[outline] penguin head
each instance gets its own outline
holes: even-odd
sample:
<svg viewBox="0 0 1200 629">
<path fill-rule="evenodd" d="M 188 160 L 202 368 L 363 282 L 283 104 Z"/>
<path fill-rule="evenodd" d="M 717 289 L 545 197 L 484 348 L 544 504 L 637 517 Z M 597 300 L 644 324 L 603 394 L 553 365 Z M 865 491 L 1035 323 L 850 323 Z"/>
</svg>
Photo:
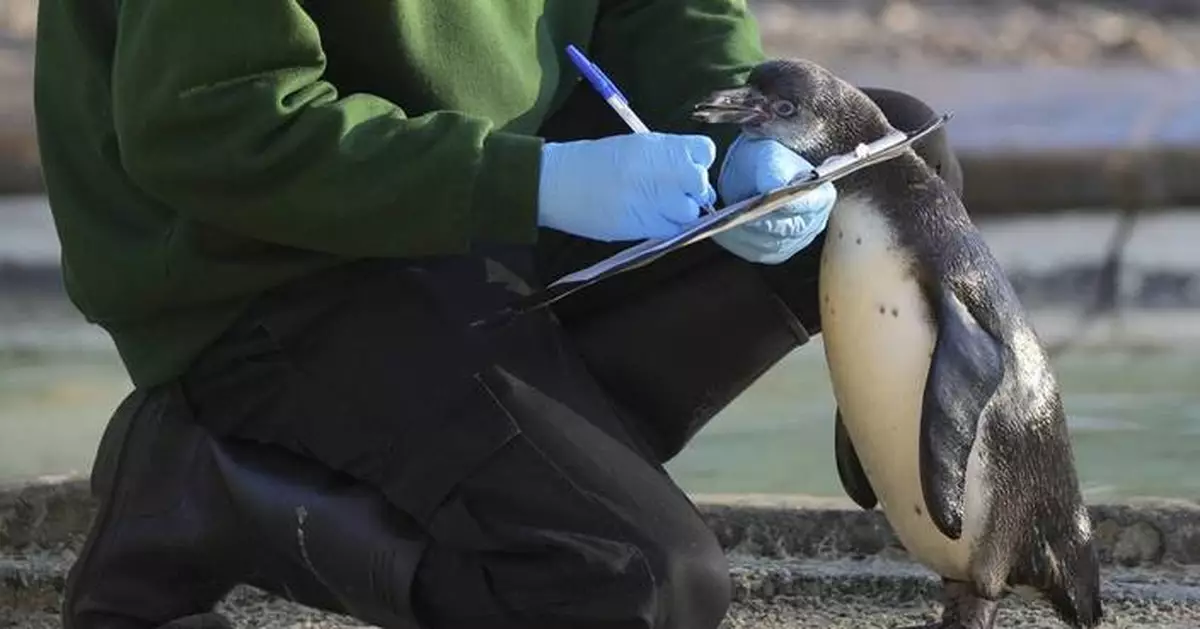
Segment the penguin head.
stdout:
<svg viewBox="0 0 1200 629">
<path fill-rule="evenodd" d="M 776 59 L 761 63 L 752 70 L 743 86 L 715 92 L 694 106 L 693 119 L 712 124 L 738 124 L 745 135 L 769 137 L 803 155 L 811 162 L 818 163 L 831 155 L 852 151 L 858 144 L 874 140 L 894 130 L 886 116 L 867 95 L 816 63 L 800 59 Z"/>
</svg>

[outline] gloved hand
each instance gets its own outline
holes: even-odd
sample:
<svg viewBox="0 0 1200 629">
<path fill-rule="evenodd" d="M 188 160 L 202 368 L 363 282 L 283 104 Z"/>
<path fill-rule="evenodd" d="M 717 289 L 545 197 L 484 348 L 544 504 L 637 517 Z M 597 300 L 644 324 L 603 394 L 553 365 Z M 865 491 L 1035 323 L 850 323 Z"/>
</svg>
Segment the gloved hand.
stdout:
<svg viewBox="0 0 1200 629">
<path fill-rule="evenodd" d="M 715 144 L 706 136 L 649 133 L 613 136 L 600 139 L 544 144 L 540 179 L 538 225 L 596 240 L 611 241 L 666 237 L 679 233 L 685 225 L 698 217 L 701 205 L 714 203 L 717 194 L 708 180 L 708 171 L 715 160 Z"/>
<path fill-rule="evenodd" d="M 826 183 L 789 204 L 762 217 L 713 236 L 713 240 L 729 251 L 748 261 L 767 264 L 781 264 L 811 244 L 826 227 L 829 215 L 838 195 L 832 183 Z M 739 135 L 731 145 L 721 166 L 718 182 L 721 197 L 727 205 L 784 186 L 797 176 L 814 168 L 807 160 L 774 139 Z"/>
</svg>

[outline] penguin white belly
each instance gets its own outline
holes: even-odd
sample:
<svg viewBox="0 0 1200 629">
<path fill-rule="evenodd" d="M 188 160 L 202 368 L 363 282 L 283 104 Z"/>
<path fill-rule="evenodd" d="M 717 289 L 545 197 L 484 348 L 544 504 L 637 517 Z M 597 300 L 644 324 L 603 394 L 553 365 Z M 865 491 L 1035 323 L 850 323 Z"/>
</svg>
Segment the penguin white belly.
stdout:
<svg viewBox="0 0 1200 629">
<path fill-rule="evenodd" d="M 964 517 L 964 533 L 958 541 L 945 537 L 930 518 L 922 492 L 919 467 L 919 438 L 923 395 L 936 335 L 930 319 L 930 309 L 910 271 L 911 257 L 899 246 L 887 221 L 870 202 L 854 197 L 841 200 L 833 211 L 828 224 L 820 274 L 822 334 L 833 390 L 844 424 L 871 485 L 898 537 L 912 556 L 945 577 L 966 579 L 970 545 L 976 527 L 972 517 Z"/>
</svg>

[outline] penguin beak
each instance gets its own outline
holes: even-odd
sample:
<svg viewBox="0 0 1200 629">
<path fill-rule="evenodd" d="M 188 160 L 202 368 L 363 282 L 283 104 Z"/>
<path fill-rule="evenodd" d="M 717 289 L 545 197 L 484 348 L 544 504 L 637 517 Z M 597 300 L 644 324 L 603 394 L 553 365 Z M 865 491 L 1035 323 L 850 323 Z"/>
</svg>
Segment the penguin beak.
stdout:
<svg viewBox="0 0 1200 629">
<path fill-rule="evenodd" d="M 711 124 L 727 123 L 745 125 L 754 125 L 764 123 L 771 118 L 768 100 L 751 86 L 714 92 L 706 99 L 696 104 L 691 117 L 696 120 Z"/>
</svg>

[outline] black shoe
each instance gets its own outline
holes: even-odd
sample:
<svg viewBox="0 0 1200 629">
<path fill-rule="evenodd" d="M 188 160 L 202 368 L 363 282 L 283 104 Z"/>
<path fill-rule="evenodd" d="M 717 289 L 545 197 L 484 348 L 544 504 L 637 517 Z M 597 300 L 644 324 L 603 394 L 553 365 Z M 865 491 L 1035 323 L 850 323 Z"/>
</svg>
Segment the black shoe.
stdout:
<svg viewBox="0 0 1200 629">
<path fill-rule="evenodd" d="M 227 629 L 232 625 L 212 610 L 236 585 L 247 584 L 310 607 L 353 616 L 381 627 L 418 628 L 409 603 L 410 584 L 424 544 L 377 492 L 276 447 L 215 440 L 192 421 L 185 398 L 174 386 L 133 392 L 116 410 L 98 449 L 91 485 L 100 507 L 84 547 L 69 574 L 62 609 L 63 629 Z"/>
</svg>

